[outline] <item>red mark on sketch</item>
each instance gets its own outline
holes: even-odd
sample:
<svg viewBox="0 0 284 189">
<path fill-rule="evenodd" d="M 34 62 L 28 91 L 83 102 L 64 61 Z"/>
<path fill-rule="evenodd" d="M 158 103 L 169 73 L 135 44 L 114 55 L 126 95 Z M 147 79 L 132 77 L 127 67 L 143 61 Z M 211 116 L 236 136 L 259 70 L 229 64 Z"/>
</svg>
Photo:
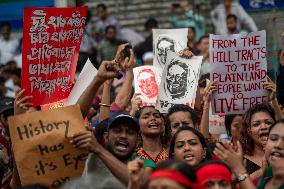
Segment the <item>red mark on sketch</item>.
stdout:
<svg viewBox="0 0 284 189">
<path fill-rule="evenodd" d="M 138 84 L 142 92 L 143 93 L 150 99 L 156 97 L 158 95 L 159 87 L 156 81 L 155 74 L 151 69 L 143 69 L 138 73 L 137 78 Z"/>
</svg>

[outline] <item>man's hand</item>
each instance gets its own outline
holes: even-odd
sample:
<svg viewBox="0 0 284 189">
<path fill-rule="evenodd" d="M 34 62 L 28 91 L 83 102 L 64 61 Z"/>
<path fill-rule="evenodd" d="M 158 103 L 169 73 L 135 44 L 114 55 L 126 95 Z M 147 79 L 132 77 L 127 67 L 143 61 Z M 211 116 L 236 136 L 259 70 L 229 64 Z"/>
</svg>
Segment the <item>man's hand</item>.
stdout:
<svg viewBox="0 0 284 189">
<path fill-rule="evenodd" d="M 138 65 L 134 55 L 133 50 L 130 50 L 130 58 L 126 57 L 124 61 L 122 65 L 121 63 L 121 67 L 122 69 L 128 71 L 126 70 L 131 70 L 137 66 Z"/>
<path fill-rule="evenodd" d="M 117 49 L 116 56 L 115 54 L 115 59 L 113 61 L 119 64 L 120 67 L 121 65 L 124 61 L 126 58 L 123 52 L 126 47 L 127 46 L 130 44 L 126 43 L 125 44 L 119 45 Z"/>
<path fill-rule="evenodd" d="M 145 168 L 144 169 L 144 164 L 143 160 L 142 160 L 138 158 L 132 161 L 128 162 L 127 167 L 128 169 L 129 181 L 132 184 L 137 186 L 137 185 L 141 184 L 142 179 L 143 181 L 143 176 Z"/>
<path fill-rule="evenodd" d="M 74 147 L 79 148 L 83 148 L 89 150 L 91 152 L 97 152 L 100 145 L 97 141 L 97 140 L 94 135 L 92 131 L 83 131 L 85 132 L 80 132 L 73 135 L 70 141 L 70 143 L 74 145 Z"/>
<path fill-rule="evenodd" d="M 118 64 L 116 64 L 112 61 L 103 61 L 98 71 L 96 76 L 96 80 L 102 83 L 107 80 L 110 79 L 112 79 L 118 77 L 120 74 L 121 69 L 120 69 Z"/>
</svg>

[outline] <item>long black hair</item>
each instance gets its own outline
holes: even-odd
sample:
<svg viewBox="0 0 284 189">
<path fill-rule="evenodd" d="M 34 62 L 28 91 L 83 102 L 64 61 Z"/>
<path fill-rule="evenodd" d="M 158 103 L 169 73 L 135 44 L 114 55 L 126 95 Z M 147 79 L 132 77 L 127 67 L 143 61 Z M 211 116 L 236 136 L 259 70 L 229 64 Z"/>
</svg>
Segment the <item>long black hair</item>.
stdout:
<svg viewBox="0 0 284 189">
<path fill-rule="evenodd" d="M 193 133 L 193 134 L 197 136 L 202 146 L 202 147 L 206 149 L 206 155 L 202 161 L 202 162 L 206 160 L 210 160 L 211 158 L 211 154 L 209 150 L 208 145 L 207 145 L 205 137 L 197 130 L 191 127 L 185 126 L 181 126 L 174 135 L 170 144 L 169 155 L 169 156 L 172 160 L 174 157 L 174 149 L 176 141 L 176 139 L 180 132 L 185 131 L 189 131 Z"/>
<path fill-rule="evenodd" d="M 166 120 L 163 114 L 153 106 L 149 105 L 151 106 L 145 106 L 141 107 L 135 114 L 134 117 L 137 118 L 138 122 L 139 122 L 140 117 L 142 113 L 145 108 L 152 108 L 156 110 L 160 115 L 162 120 L 163 120 L 163 124 L 165 128 L 165 132 L 163 136 L 161 136 L 161 140 L 163 145 L 166 146 L 168 144 L 168 140 L 170 137 L 170 127 L 169 127 L 167 123 L 166 125 Z"/>
</svg>

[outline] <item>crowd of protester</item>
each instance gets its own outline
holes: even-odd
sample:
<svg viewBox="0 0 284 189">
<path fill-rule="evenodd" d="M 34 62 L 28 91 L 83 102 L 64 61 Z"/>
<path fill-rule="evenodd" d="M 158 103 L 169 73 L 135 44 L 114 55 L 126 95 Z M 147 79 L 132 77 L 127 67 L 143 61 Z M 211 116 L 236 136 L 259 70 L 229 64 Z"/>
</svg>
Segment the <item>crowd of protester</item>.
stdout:
<svg viewBox="0 0 284 189">
<path fill-rule="evenodd" d="M 209 36 L 205 32 L 205 22 L 206 18 L 198 13 L 195 7 L 186 1 L 172 5 L 169 21 L 173 28 L 188 28 L 187 43 L 187 48 L 182 51 L 181 56 L 189 58 L 193 55 L 202 55 L 203 59 L 194 108 L 181 104 L 177 104 L 171 107 L 167 114 L 162 114 L 153 106 L 142 106 L 142 101 L 139 94 L 134 94 L 133 83 L 133 67 L 153 64 L 153 40 L 152 29 L 159 27 L 157 20 L 150 17 L 145 24 L 146 39 L 133 31 L 125 32 L 139 37 L 123 36 L 124 32 L 116 19 L 109 14 L 106 5 L 98 4 L 95 11 L 97 18 L 95 25 L 91 23 L 91 14 L 88 15 L 87 23 L 80 50 L 77 71 L 81 71 L 88 57 L 99 71 L 89 86 L 84 92 L 78 101 L 83 117 L 87 117 L 92 129 L 75 134 L 69 141 L 77 148 L 87 149 L 89 153 L 82 176 L 65 184 L 62 188 L 66 189 L 113 188 L 121 188 L 136 189 L 140 188 L 159 189 L 215 189 L 219 188 L 228 189 L 240 188 L 245 189 L 279 189 L 284 188 L 284 109 L 284 50 L 279 52 L 279 66 L 275 83 L 269 79 L 262 84 L 268 92 L 268 102 L 255 105 L 247 110 L 244 114 L 226 115 L 224 121 L 227 132 L 224 137 L 213 135 L 209 132 L 209 113 L 211 97 L 217 87 L 212 83 L 206 86 L 206 82 L 211 72 L 209 60 Z M 7 21 L 1 24 L 0 53 L 0 182 L 2 189 L 15 188 L 47 188 L 36 183 L 30 186 L 22 186 L 13 157 L 7 119 L 10 116 L 39 110 L 26 101 L 32 96 L 25 96 L 25 91 L 20 89 L 21 67 L 21 41 L 11 36 L 11 26 Z M 245 11 L 239 3 L 225 0 L 223 4 L 218 5 L 211 13 L 211 17 L 215 30 L 215 34 L 234 34 L 257 31 L 257 27 L 253 20 Z M 124 55 L 123 51 L 129 43 L 133 45 L 129 58 Z M 284 31 L 281 44 L 284 49 Z M 140 42 L 130 41 L 136 38 Z M 123 78 L 119 77 L 123 71 Z M 113 65 L 113 60 L 118 63 Z M 245 29 L 240 26 L 246 25 Z"/>
</svg>

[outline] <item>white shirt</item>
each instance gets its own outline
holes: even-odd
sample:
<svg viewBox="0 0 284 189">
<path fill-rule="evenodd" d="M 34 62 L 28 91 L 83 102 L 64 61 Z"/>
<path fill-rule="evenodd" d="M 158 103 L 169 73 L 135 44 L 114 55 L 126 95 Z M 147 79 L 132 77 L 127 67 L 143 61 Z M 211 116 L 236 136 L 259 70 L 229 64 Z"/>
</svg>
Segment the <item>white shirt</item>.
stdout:
<svg viewBox="0 0 284 189">
<path fill-rule="evenodd" d="M 17 53 L 17 50 L 19 46 L 19 40 L 15 38 L 11 38 L 11 36 L 9 40 L 6 40 L 2 38 L 0 38 L 0 64 L 2 64 L 4 65 L 9 61 L 13 60 Z"/>
<path fill-rule="evenodd" d="M 238 30 L 242 29 L 239 27 L 242 25 L 244 25 L 253 32 L 256 31 L 257 31 L 257 27 L 254 21 L 247 13 L 243 8 L 238 2 L 233 2 L 232 4 L 231 13 L 237 17 L 237 28 Z M 211 12 L 211 17 L 213 24 L 215 28 L 215 33 L 218 34 L 227 34 L 226 17 L 227 16 L 225 12 L 224 5 L 225 4 L 220 4 L 212 11 Z"/>
</svg>

